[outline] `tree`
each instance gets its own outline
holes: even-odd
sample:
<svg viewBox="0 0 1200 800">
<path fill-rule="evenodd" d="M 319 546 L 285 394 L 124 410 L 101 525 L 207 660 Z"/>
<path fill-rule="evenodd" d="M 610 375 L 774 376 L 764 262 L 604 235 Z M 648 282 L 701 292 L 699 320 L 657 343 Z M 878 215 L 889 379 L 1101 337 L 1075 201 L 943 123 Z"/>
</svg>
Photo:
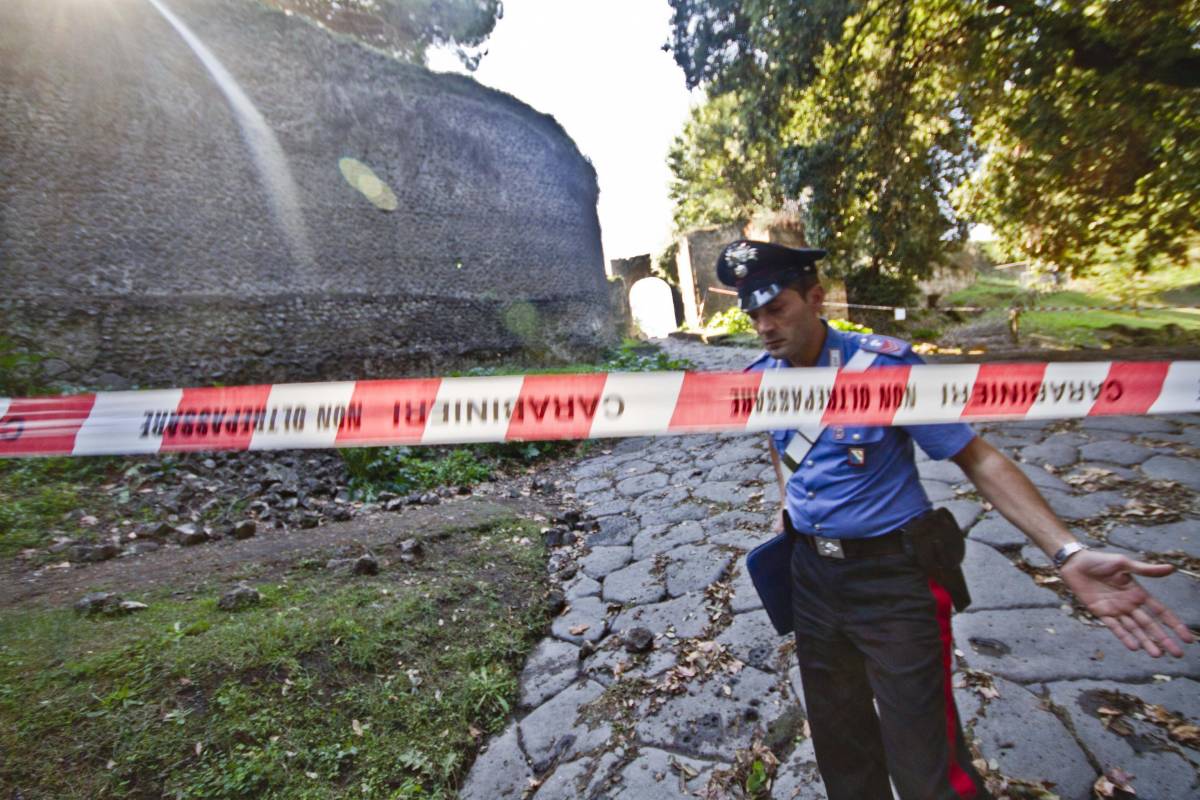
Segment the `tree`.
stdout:
<svg viewBox="0 0 1200 800">
<path fill-rule="evenodd" d="M 1198 0 L 1159 0 L 1152 5 L 1111 0 L 808 0 L 670 0 L 674 10 L 672 50 L 692 86 L 705 86 L 713 103 L 733 94 L 742 153 L 762 149 L 760 158 L 740 164 L 742 184 L 760 186 L 750 203 L 780 197 L 802 199 L 810 236 L 844 271 L 862 267 L 876 274 L 919 276 L 963 240 L 968 219 L 993 223 L 1010 250 L 1077 271 L 1096 258 L 1126 255 L 1145 268 L 1161 257 L 1175 255 L 1195 233 L 1194 212 L 1200 193 Z M 717 128 L 685 130 L 685 144 Z M 681 154 L 718 152 L 709 146 L 676 148 Z M 672 162 L 678 182 L 690 176 Z M 720 174 L 720 166 L 708 164 L 706 174 Z"/>
<path fill-rule="evenodd" d="M 503 14 L 502 0 L 269 0 L 278 6 L 306 16 L 333 30 L 351 35 L 371 45 L 385 49 L 397 56 L 416 63 L 423 63 L 429 46 L 454 45 L 459 57 L 470 70 L 475 68 L 483 54 L 475 49 L 486 40 Z"/>
</svg>

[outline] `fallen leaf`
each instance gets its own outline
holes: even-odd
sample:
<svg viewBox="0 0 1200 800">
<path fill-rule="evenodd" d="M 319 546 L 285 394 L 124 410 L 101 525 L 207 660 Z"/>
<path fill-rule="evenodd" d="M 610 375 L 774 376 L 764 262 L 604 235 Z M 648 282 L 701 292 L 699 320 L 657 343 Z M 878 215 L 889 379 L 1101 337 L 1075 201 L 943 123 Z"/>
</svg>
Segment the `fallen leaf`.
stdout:
<svg viewBox="0 0 1200 800">
<path fill-rule="evenodd" d="M 357 719 L 352 719 L 352 723 L 351 723 L 353 731 L 357 736 L 363 736 L 363 727 Z"/>
<path fill-rule="evenodd" d="M 200 756 L 204 748 L 204 747 L 202 742 L 197 741 L 194 746 L 195 755 Z"/>
<path fill-rule="evenodd" d="M 585 632 L 590 628 L 589 624 L 583 623 L 585 624 L 579 624 L 568 629 L 571 635 L 581 635 Z"/>
<path fill-rule="evenodd" d="M 1186 746 L 1193 748 L 1200 748 L 1200 726 L 1188 724 L 1172 725 L 1168 730 L 1169 736 L 1174 740 Z"/>
</svg>

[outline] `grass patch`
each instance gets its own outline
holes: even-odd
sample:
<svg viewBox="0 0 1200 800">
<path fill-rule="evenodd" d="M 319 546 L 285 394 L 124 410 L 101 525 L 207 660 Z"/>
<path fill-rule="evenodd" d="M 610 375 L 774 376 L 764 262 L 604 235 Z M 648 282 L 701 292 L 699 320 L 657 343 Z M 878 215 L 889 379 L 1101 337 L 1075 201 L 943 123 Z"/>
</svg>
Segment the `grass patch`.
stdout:
<svg viewBox="0 0 1200 800">
<path fill-rule="evenodd" d="M 1034 294 L 1021 288 L 1015 275 L 994 272 L 982 274 L 975 284 L 948 297 L 945 305 L 972 305 L 994 309 L 973 320 L 1007 320 L 1008 307 L 1019 305 L 1027 309 L 1020 316 L 1021 334 L 1049 339 L 1069 346 L 1098 346 L 1116 338 L 1120 344 L 1155 343 L 1155 337 L 1171 339 L 1180 334 L 1190 337 L 1200 333 L 1200 310 L 1164 310 L 1114 311 L 1096 310 L 1102 306 L 1127 305 L 1129 301 L 1116 296 L 1088 280 L 1073 280 L 1062 290 Z M 1194 304 L 1200 301 L 1200 266 L 1152 273 L 1137 278 L 1143 287 L 1140 303 L 1152 305 Z M 1079 311 L 1038 312 L 1036 307 L 1068 307 Z"/>
<path fill-rule="evenodd" d="M 215 595 L 183 600 L 160 595 L 144 598 L 151 608 L 128 618 L 81 618 L 66 610 L 0 612 L 0 783 L 27 798 L 451 798 L 483 735 L 500 730 L 515 700 L 519 667 L 546 623 L 544 555 L 535 525 L 514 520 L 426 541 L 427 557 L 420 567 L 395 567 L 373 578 L 337 578 L 302 575 L 261 588 L 263 603 L 235 614 L 217 610 Z"/>
<path fill-rule="evenodd" d="M 111 506 L 114 502 L 99 486 L 118 473 L 122 460 L 109 458 L 53 458 L 0 459 L 0 557 L 11 556 L 25 548 L 42 546 L 56 533 L 77 537 L 86 533 L 77 521 L 65 519 L 65 515 L 81 507 Z"/>
</svg>

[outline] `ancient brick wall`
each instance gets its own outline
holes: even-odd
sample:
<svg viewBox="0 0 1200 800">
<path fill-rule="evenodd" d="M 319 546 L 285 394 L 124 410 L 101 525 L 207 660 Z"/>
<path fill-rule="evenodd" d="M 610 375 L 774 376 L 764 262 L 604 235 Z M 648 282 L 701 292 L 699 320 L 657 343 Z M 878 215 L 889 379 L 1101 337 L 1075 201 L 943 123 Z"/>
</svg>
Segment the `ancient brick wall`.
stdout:
<svg viewBox="0 0 1200 800">
<path fill-rule="evenodd" d="M 601 254 L 595 172 L 555 120 L 466 77 L 432 74 L 248 0 L 162 0 L 228 73 L 246 103 L 224 89 L 182 34 L 146 0 L 5 0 L 0 12 L 0 335 L 34 339 L 40 351 L 54 355 L 62 378 L 82 383 L 132 381 L 141 385 L 380 376 L 417 373 L 505 356 L 578 358 L 611 343 L 616 331 Z M 344 175 L 345 158 L 362 163 L 395 200 L 388 211 Z M 260 137 L 263 128 L 275 136 L 276 160 Z"/>
</svg>

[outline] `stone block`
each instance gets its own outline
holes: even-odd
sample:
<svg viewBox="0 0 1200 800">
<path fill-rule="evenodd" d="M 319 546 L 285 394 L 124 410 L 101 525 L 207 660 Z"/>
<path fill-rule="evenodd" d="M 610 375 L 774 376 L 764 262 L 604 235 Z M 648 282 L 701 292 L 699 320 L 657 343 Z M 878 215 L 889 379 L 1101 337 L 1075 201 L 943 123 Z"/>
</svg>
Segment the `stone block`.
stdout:
<svg viewBox="0 0 1200 800">
<path fill-rule="evenodd" d="M 667 552 L 669 562 L 666 570 L 667 588 L 669 596 L 676 597 L 694 592 L 702 593 L 706 588 L 720 579 L 728 568 L 733 557 L 727 552 L 708 545 L 684 545 Z"/>
<path fill-rule="evenodd" d="M 1035 584 L 1031 578 L 1016 567 L 1006 557 L 987 545 L 968 540 L 963 569 L 972 598 L 971 611 L 1009 608 L 1058 607 L 1062 602 L 1054 592 Z"/>
<path fill-rule="evenodd" d="M 1126 715 L 1121 720 L 1132 728 L 1132 736 L 1122 736 L 1105 726 L 1099 709 L 1107 705 L 1103 692 L 1117 690 L 1190 717 L 1193 725 L 1200 721 L 1200 682 L 1176 678 L 1168 683 L 1134 685 L 1092 681 L 1055 682 L 1048 685 L 1051 700 L 1070 716 L 1077 736 L 1103 769 L 1117 767 L 1133 775 L 1132 785 L 1139 798 L 1183 798 L 1200 796 L 1200 782 L 1194 769 L 1187 759 L 1196 760 L 1200 755 L 1195 749 L 1181 748 L 1166 736 L 1165 731 L 1149 722 Z"/>
<path fill-rule="evenodd" d="M 579 647 L 569 643 L 548 638 L 542 640 L 534 649 L 527 660 L 520 677 L 520 702 L 523 707 L 530 708 L 537 706 L 572 683 L 577 676 L 579 663 Z"/>
<path fill-rule="evenodd" d="M 477 757 L 459 793 L 460 800 L 493 800 L 504 797 L 520 797 L 534 776 L 519 745 L 516 722 L 512 722 L 503 734 L 489 742 L 486 749 Z"/>
<path fill-rule="evenodd" d="M 1143 651 L 1129 652 L 1104 626 L 1084 624 L 1058 609 L 1036 609 L 972 611 L 954 616 L 955 644 L 969 667 L 990 672 L 1020 683 L 1090 678 L 1129 681 L 1145 681 L 1155 674 L 1174 676 L 1200 676 L 1200 648 L 1190 646 L 1182 659 L 1167 658 L 1151 659 Z"/>
<path fill-rule="evenodd" d="M 667 591 L 660 576 L 653 574 L 654 565 L 653 559 L 644 559 L 630 564 L 609 574 L 604 578 L 602 596 L 605 601 L 631 605 L 637 605 L 661 601 L 666 597 Z"/>
</svg>

